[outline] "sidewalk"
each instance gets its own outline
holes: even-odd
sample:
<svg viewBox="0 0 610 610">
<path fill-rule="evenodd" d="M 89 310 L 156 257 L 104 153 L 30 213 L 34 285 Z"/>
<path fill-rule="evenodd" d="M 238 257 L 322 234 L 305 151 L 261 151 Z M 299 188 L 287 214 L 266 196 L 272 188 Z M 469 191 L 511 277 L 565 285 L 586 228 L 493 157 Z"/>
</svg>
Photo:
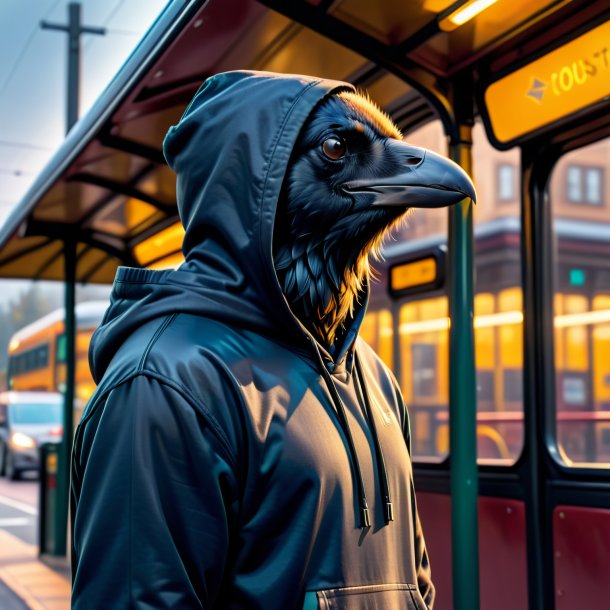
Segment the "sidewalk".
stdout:
<svg viewBox="0 0 610 610">
<path fill-rule="evenodd" d="M 26 604 L 19 606 L 19 600 L 12 600 L 15 610 L 20 608 L 34 610 L 70 610 L 70 582 L 68 576 L 63 576 L 40 561 L 37 554 L 37 546 L 26 543 L 5 531 L 0 530 L 0 581 Z"/>
</svg>

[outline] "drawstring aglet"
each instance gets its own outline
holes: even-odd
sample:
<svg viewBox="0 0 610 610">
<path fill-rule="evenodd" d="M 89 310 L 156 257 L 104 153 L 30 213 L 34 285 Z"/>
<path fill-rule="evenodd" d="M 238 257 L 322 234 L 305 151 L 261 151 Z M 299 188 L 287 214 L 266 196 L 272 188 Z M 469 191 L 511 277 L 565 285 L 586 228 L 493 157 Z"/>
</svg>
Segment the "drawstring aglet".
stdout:
<svg viewBox="0 0 610 610">
<path fill-rule="evenodd" d="M 385 509 L 385 523 L 387 524 L 392 521 L 394 520 L 393 504 L 389 501 L 386 501 L 384 505 Z"/>
<path fill-rule="evenodd" d="M 361 506 L 360 509 L 360 528 L 362 529 L 370 527 L 370 520 L 369 509 L 366 507 Z"/>
</svg>

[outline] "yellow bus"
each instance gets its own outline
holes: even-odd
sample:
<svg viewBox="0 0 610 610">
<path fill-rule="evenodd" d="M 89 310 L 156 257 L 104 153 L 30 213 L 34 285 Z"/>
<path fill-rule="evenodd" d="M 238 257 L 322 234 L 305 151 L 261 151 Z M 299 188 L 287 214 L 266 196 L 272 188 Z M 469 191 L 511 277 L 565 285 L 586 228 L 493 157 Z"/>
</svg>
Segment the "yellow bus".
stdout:
<svg viewBox="0 0 610 610">
<path fill-rule="evenodd" d="M 66 367 L 65 356 L 66 350 L 64 328 L 65 309 L 61 308 L 26 326 L 13 335 L 9 344 L 7 379 L 8 388 L 12 391 L 36 391 L 61 392 L 65 390 Z M 88 362 L 88 349 L 92 334 L 99 324 L 108 305 L 106 301 L 91 301 L 78 304 L 76 308 L 76 350 L 75 397 L 77 404 L 84 405 L 95 389 Z"/>
</svg>

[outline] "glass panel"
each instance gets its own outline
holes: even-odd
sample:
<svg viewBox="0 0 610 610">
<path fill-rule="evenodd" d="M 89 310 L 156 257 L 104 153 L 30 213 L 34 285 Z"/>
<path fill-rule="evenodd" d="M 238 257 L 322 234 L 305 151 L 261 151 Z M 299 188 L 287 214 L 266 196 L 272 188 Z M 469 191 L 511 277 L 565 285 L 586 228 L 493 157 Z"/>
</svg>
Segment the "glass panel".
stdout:
<svg viewBox="0 0 610 610">
<path fill-rule="evenodd" d="M 474 130 L 474 163 L 479 202 L 475 209 L 476 270 L 475 321 L 475 349 L 478 413 L 477 435 L 479 460 L 492 463 L 511 464 L 519 457 L 523 443 L 522 368 L 523 364 L 522 311 L 519 240 L 520 210 L 515 191 L 519 152 L 515 150 L 503 153 L 495 150 L 488 143 L 481 125 L 477 123 Z M 449 323 L 446 290 L 440 290 L 420 297 L 404 299 L 399 303 L 395 320 L 399 352 L 393 356 L 394 369 L 410 412 L 414 458 L 427 461 L 440 461 L 447 455 L 449 442 L 448 413 L 449 378 L 448 369 Z M 386 246 L 384 253 L 388 267 L 410 255 L 447 242 L 447 209 L 435 210 L 416 210 L 398 232 L 396 242 Z M 407 141 L 446 154 L 446 143 L 440 124 L 436 121 L 407 136 Z M 495 185 L 499 167 L 506 167 L 514 195 L 512 201 L 503 201 L 501 207 Z M 375 328 L 385 328 L 377 321 L 371 321 L 365 333 L 367 341 L 375 337 Z M 372 300 L 369 315 L 375 315 L 376 309 Z"/>
<path fill-rule="evenodd" d="M 607 204 L 610 197 L 604 174 L 610 166 L 610 138 L 567 154 L 560 160 L 554 171 L 550 185 L 555 239 L 557 246 L 555 265 L 555 288 L 554 303 L 557 443 L 559 455 L 566 465 L 596 464 L 610 467 L 610 247 L 610 214 Z M 574 202 L 594 204 L 573 206 Z"/>
<path fill-rule="evenodd" d="M 146 267 L 170 255 L 181 253 L 183 239 L 185 231 L 181 223 L 177 223 L 167 228 L 160 231 L 151 237 L 134 246 L 134 254 L 139 263 Z"/>
<path fill-rule="evenodd" d="M 115 126 L 116 132 L 119 136 L 156 149 L 161 150 L 163 140 L 170 126 L 178 122 L 184 110 L 184 105 L 182 104 L 177 106 L 154 113 L 147 113 L 142 116 L 136 117 L 127 116 L 125 121 Z"/>
<path fill-rule="evenodd" d="M 172 204 L 176 203 L 176 174 L 167 166 L 161 166 L 142 180 L 137 185 L 137 189 L 144 193 L 152 196 L 163 203 Z"/>
<path fill-rule="evenodd" d="M 392 103 L 408 94 L 413 89 L 402 80 L 390 73 L 384 73 L 381 77 L 367 86 L 367 91 L 370 96 L 380 107 L 384 108 Z"/>
<path fill-rule="evenodd" d="M 132 181 L 136 175 L 142 171 L 149 162 L 146 159 L 104 147 L 96 141 L 94 141 L 79 160 L 78 173 L 93 174 L 104 178 L 127 183 Z"/>
<path fill-rule="evenodd" d="M 338 18 L 388 44 L 397 44 L 401 42 L 408 36 L 416 32 L 427 24 L 434 21 L 439 13 L 452 4 L 454 0 L 412 0 L 408 2 L 371 2 L 367 0 L 340 0 L 335 2 L 329 12 Z"/>
<path fill-rule="evenodd" d="M 152 205 L 134 198 L 119 197 L 105 207 L 94 217 L 85 226 L 121 237 L 132 236 L 137 234 L 157 222 L 165 218 L 165 214 Z"/>
<path fill-rule="evenodd" d="M 49 190 L 35 209 L 34 215 L 37 220 L 56 222 L 74 223 L 90 212 L 102 201 L 109 196 L 109 191 L 99 187 L 77 182 L 68 182 L 60 181 Z"/>
<path fill-rule="evenodd" d="M 523 354 L 522 301 L 520 263 L 520 211 L 516 188 L 520 162 L 518 149 L 503 152 L 497 151 L 488 142 L 481 122 L 477 121 L 473 130 L 473 163 L 478 202 L 474 208 L 475 256 L 475 296 L 474 300 L 475 356 L 477 388 L 477 441 L 479 462 L 511 465 L 518 457 L 523 447 L 523 423 L 522 380 Z"/>
<path fill-rule="evenodd" d="M 410 414 L 412 451 L 414 459 L 429 461 L 441 461 L 448 453 L 448 334 L 449 323 L 447 299 L 442 290 L 435 293 L 402 301 L 397 315 L 399 348 L 400 352 L 395 363 L 395 370 Z M 417 209 L 412 212 L 398 232 L 396 243 L 390 243 L 385 250 L 385 258 L 389 265 L 399 262 L 419 251 L 447 244 L 447 211 L 443 209 Z M 440 122 L 435 121 L 407 135 L 405 139 L 413 145 L 425 147 L 441 154 L 446 154 L 446 141 Z"/>
<path fill-rule="evenodd" d="M 281 47 L 267 57 L 261 66 L 261 70 L 284 73 L 311 74 L 322 74 L 327 78 L 344 80 L 365 64 L 365 60 L 362 56 L 335 42 L 307 28 L 302 28 L 291 38 L 289 43 Z"/>
<path fill-rule="evenodd" d="M 381 309 L 377 311 L 372 310 L 368 313 L 363 321 L 360 331 L 360 336 L 372 347 L 390 369 L 393 365 L 393 336 L 392 313 L 387 309 Z"/>
<path fill-rule="evenodd" d="M 447 298 L 443 296 L 404 303 L 400 308 L 399 319 L 400 354 L 401 364 L 399 377 L 404 398 L 408 406 L 411 422 L 411 434 L 412 450 L 414 458 L 438 461 L 448 454 L 448 357 L 449 323 Z"/>
</svg>

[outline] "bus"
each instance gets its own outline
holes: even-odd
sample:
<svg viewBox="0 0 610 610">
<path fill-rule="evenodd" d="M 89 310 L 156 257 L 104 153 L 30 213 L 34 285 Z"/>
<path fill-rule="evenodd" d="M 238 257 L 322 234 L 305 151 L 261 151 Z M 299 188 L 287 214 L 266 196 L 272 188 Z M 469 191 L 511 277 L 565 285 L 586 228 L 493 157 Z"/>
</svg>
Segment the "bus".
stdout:
<svg viewBox="0 0 610 610">
<path fill-rule="evenodd" d="M 65 388 L 66 369 L 65 356 L 66 349 L 64 327 L 65 312 L 63 308 L 50 313 L 16 332 L 10 340 L 8 354 L 7 384 L 10 391 L 19 391 L 63 392 Z M 108 305 L 105 301 L 82 302 L 76 306 L 76 348 L 75 399 L 79 405 L 84 405 L 95 389 L 88 362 L 88 350 L 92 334 L 99 324 Z"/>
</svg>

